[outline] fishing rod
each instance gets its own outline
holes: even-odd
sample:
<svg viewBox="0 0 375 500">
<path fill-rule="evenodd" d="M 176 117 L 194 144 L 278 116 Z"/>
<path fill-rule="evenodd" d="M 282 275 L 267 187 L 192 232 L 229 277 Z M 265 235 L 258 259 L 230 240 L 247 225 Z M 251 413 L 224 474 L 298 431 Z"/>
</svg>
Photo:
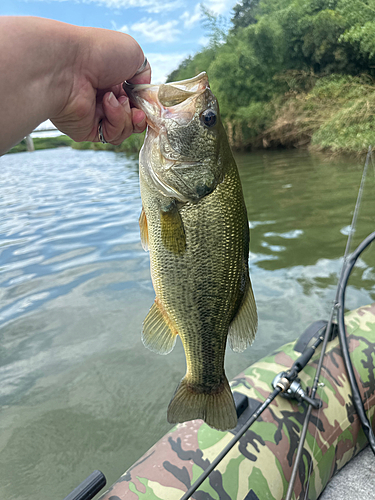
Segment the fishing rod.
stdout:
<svg viewBox="0 0 375 500">
<path fill-rule="evenodd" d="M 348 280 L 356 262 L 361 254 L 375 239 L 375 231 L 366 238 L 362 242 L 352 254 L 348 260 L 343 277 L 342 287 L 340 291 L 338 307 L 338 314 L 339 338 L 343 356 L 344 362 L 352 390 L 353 402 L 354 406 L 362 424 L 363 429 L 374 455 L 375 453 L 375 437 L 373 431 L 366 414 L 360 394 L 349 352 L 347 341 L 344 317 L 345 303 L 345 293 Z"/>
<path fill-rule="evenodd" d="M 76 488 L 67 496 L 63 500 L 93 500 L 94 496 L 102 490 L 106 484 L 106 479 L 104 475 L 101 471 L 97 470 L 92 473 Z"/>
<path fill-rule="evenodd" d="M 350 274 L 358 257 L 367 246 L 372 242 L 375 237 L 375 232 L 368 236 L 359 246 L 355 251 L 350 258 L 348 258 L 351 242 L 355 229 L 365 183 L 369 162 L 372 157 L 372 146 L 369 146 L 360 185 L 349 233 L 344 254 L 344 258 L 339 277 L 335 300 L 332 307 L 316 372 L 311 392 L 311 397 L 315 398 L 327 345 L 334 322 L 335 314 L 338 319 L 339 338 L 345 366 L 347 371 L 352 390 L 353 402 L 367 438 L 374 453 L 375 453 L 375 438 L 370 425 L 366 416 L 351 362 L 347 343 L 344 320 L 344 303 L 345 291 Z M 302 455 L 312 409 L 309 405 L 306 413 L 299 443 L 285 500 L 291 500 L 295 481 Z"/>
</svg>

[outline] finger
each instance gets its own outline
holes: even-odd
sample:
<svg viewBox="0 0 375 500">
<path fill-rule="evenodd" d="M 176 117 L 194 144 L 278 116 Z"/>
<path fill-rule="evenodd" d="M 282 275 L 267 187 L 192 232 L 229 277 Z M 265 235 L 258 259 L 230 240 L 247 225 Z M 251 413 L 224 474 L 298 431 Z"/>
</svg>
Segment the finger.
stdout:
<svg viewBox="0 0 375 500">
<path fill-rule="evenodd" d="M 132 115 L 133 129 L 134 133 L 140 133 L 144 131 L 146 127 L 146 117 L 144 112 L 143 111 L 136 108 L 131 108 Z"/>
<path fill-rule="evenodd" d="M 129 83 L 136 84 L 149 84 L 151 81 L 151 67 L 149 62 L 147 60 L 147 64 L 143 70 L 139 73 L 135 75 L 131 78 L 127 80 Z"/>
<path fill-rule="evenodd" d="M 126 94 L 121 84 L 119 84 L 109 88 L 97 90 L 97 101 L 99 101 L 99 102 L 103 99 L 104 95 L 108 93 L 109 92 L 113 92 L 114 94 L 117 98 L 122 95 L 126 95 Z"/>
<path fill-rule="evenodd" d="M 121 96 L 128 96 L 123 88 L 122 84 L 120 84 L 115 86 L 110 89 L 108 89 L 108 91 L 112 91 L 115 95 L 117 98 L 117 99 Z"/>
<path fill-rule="evenodd" d="M 88 70 L 88 75 L 94 88 L 101 89 L 109 89 L 133 77 L 144 61 L 144 54 L 138 43 L 129 35 L 123 33 L 110 30 L 101 30 L 101 37 L 98 36 L 98 28 L 86 28 L 89 35 L 90 57 L 84 61 L 84 65 Z"/>
<path fill-rule="evenodd" d="M 106 141 L 115 145 L 121 144 L 126 138 L 130 136 L 133 131 L 132 117 L 129 100 L 126 96 L 120 96 L 118 100 L 115 95 L 111 92 L 104 96 L 103 101 L 103 111 L 105 116 L 102 120 L 102 129 L 104 137 Z"/>
</svg>

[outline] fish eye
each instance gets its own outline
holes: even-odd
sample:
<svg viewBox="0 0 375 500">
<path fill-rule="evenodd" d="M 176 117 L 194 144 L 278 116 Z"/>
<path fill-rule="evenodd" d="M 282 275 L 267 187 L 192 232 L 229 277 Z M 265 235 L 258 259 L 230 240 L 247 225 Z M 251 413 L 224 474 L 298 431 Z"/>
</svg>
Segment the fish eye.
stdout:
<svg viewBox="0 0 375 500">
<path fill-rule="evenodd" d="M 206 109 L 206 110 L 202 112 L 200 116 L 203 123 L 205 125 L 208 127 L 211 127 L 215 125 L 217 117 L 215 112 L 210 109 Z"/>
</svg>

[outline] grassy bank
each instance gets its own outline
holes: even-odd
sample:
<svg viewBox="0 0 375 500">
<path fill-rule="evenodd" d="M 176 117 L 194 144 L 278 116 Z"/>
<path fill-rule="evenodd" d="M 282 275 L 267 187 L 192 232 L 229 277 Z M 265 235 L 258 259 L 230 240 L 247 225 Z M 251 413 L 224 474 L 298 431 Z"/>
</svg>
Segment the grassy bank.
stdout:
<svg viewBox="0 0 375 500">
<path fill-rule="evenodd" d="M 310 91 L 301 91 L 301 80 L 298 84 L 298 77 L 302 79 L 308 76 L 295 74 L 288 77 L 296 83 L 282 96 L 278 96 L 261 106 L 249 106 L 235 115 L 226 125 L 233 147 L 247 149 L 287 147 L 288 148 L 308 147 L 313 150 L 344 154 L 361 154 L 366 152 L 370 144 L 374 144 L 375 124 L 375 87 L 371 79 L 366 76 L 357 77 L 333 74 L 322 78 L 316 78 Z"/>
<path fill-rule="evenodd" d="M 87 142 L 81 142 L 79 143 L 72 141 L 72 148 L 82 150 L 88 149 L 95 150 L 101 150 L 119 152 L 138 153 L 143 143 L 144 139 L 144 133 L 140 134 L 133 134 L 121 144 L 116 146 L 111 144 L 107 144 Z"/>
<path fill-rule="evenodd" d="M 234 150 L 245 150 L 287 148 L 308 148 L 312 150 L 338 154 L 364 154 L 370 145 L 374 144 L 375 136 L 375 88 L 371 79 L 365 76 L 357 77 L 338 75 L 334 74 L 323 78 L 318 78 L 311 75 L 292 73 L 288 75 L 290 89 L 283 95 L 276 96 L 267 103 L 256 103 L 240 108 L 229 117 L 224 117 L 224 122 L 230 143 Z M 80 150 L 101 150 L 119 152 L 138 153 L 143 143 L 144 134 L 134 134 L 119 146 L 108 144 L 85 142 L 77 143 L 66 136 L 39 138 L 33 139 L 35 150 L 63 147 L 70 147 Z M 12 149 L 8 153 L 27 151 L 25 139 Z M 311 79 L 309 91 L 304 90 L 307 78 Z"/>
<path fill-rule="evenodd" d="M 284 93 L 273 96 L 268 102 L 255 102 L 239 108 L 223 116 L 230 143 L 234 150 L 244 150 L 284 148 L 304 148 L 337 154 L 365 154 L 369 145 L 374 145 L 375 133 L 375 86 L 372 79 L 367 75 L 356 76 L 333 74 L 321 77 L 311 72 L 297 71 L 289 71 L 282 75 L 288 88 Z M 67 146 L 82 150 L 86 149 L 133 153 L 138 153 L 143 143 L 144 134 L 134 134 L 118 146 L 108 144 L 85 142 L 77 143 L 66 136 L 34 139 L 35 150 Z M 26 143 L 23 141 L 10 151 L 10 153 L 26 151 Z"/>
</svg>

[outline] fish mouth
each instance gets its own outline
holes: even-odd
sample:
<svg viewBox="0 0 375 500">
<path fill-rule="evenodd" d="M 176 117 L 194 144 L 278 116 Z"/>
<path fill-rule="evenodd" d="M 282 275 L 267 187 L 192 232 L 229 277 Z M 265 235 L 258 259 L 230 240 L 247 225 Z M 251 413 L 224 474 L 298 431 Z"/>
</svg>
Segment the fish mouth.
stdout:
<svg viewBox="0 0 375 500">
<path fill-rule="evenodd" d="M 133 105 L 145 112 L 147 124 L 158 133 L 163 127 L 163 121 L 166 119 L 172 119 L 182 125 L 188 124 L 193 117 L 195 112 L 195 107 L 194 103 L 195 99 L 209 88 L 208 78 L 207 73 L 203 72 L 193 78 L 159 85 L 151 84 L 132 84 L 124 82 L 123 87 Z"/>
<path fill-rule="evenodd" d="M 193 78 L 159 85 L 151 84 L 134 84 L 124 83 L 123 87 L 133 105 L 144 111 L 148 127 L 145 142 L 140 154 L 140 164 L 144 165 L 150 179 L 159 192 L 168 197 L 173 198 L 183 203 L 188 202 L 196 202 L 208 195 L 214 190 L 217 184 L 217 180 L 212 172 L 202 164 L 202 158 L 197 159 L 196 151 L 191 151 L 187 148 L 180 148 L 179 140 L 173 139 L 175 130 L 184 129 L 196 118 L 205 102 L 213 99 L 209 86 L 207 73 L 203 72 Z M 155 164 L 150 159 L 153 146 L 157 152 Z M 198 171 L 200 179 L 196 179 Z M 195 179 L 193 183 L 188 180 Z"/>
<path fill-rule="evenodd" d="M 126 82 L 123 83 L 123 87 L 126 92 L 128 91 L 132 93 L 144 90 L 146 89 L 157 88 L 165 86 L 171 87 L 175 87 L 182 90 L 191 92 L 195 93 L 204 90 L 209 87 L 207 72 L 202 72 L 196 76 L 192 78 L 175 82 L 171 82 L 163 84 L 133 84 Z"/>
</svg>

